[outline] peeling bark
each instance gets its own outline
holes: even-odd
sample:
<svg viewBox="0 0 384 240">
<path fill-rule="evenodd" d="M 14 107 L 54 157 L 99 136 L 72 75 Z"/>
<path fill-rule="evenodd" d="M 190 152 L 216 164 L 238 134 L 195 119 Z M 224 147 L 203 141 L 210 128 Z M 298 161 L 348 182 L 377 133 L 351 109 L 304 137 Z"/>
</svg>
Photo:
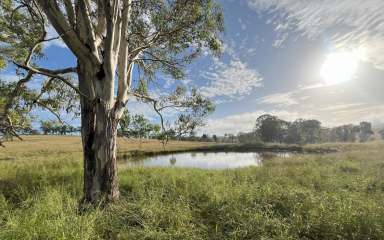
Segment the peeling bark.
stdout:
<svg viewBox="0 0 384 240">
<path fill-rule="evenodd" d="M 116 146 L 117 134 L 117 127 L 118 121 L 115 116 L 113 109 L 109 107 L 111 105 L 99 99 L 94 101 L 81 97 L 81 128 L 83 149 L 84 167 L 84 202 L 94 203 L 100 201 L 113 201 L 118 199 L 119 195 L 117 173 Z M 98 69 L 86 64 L 79 63 L 78 76 L 79 74 L 80 89 L 90 95 L 93 95 L 92 92 L 93 87 L 91 83 L 95 81 L 101 81 L 96 77 Z"/>
</svg>

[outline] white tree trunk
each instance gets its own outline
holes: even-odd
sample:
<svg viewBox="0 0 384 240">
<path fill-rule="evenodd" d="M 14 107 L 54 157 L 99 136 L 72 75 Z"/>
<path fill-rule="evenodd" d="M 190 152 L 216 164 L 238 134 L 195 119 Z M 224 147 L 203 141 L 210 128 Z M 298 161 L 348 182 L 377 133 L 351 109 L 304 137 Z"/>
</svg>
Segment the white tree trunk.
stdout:
<svg viewBox="0 0 384 240">
<path fill-rule="evenodd" d="M 101 98 L 96 98 L 95 102 L 82 97 L 81 102 L 81 123 L 83 147 L 84 167 L 84 201 L 93 203 L 99 201 L 112 201 L 118 199 L 119 195 L 117 173 L 116 146 L 117 134 L 117 127 L 118 121 L 113 108 L 109 101 L 102 100 Z M 103 82 L 107 79 L 97 79 L 97 70 L 89 65 L 79 64 L 79 76 L 80 88 L 83 93 L 91 95 L 92 88 L 91 83 L 95 81 L 99 81 Z"/>
</svg>

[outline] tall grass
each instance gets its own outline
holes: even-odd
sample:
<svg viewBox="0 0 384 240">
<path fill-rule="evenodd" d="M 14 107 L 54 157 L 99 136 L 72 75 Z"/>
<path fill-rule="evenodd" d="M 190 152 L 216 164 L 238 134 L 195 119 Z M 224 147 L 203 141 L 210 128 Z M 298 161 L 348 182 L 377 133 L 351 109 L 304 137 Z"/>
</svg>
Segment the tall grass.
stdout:
<svg viewBox="0 0 384 240">
<path fill-rule="evenodd" d="M 342 145 L 343 152 L 323 155 L 298 155 L 288 159 L 275 159 L 264 162 L 264 166 L 233 170 L 163 169 L 159 168 L 143 169 L 124 169 L 119 172 L 122 197 L 120 201 L 105 208 L 98 207 L 87 211 L 79 211 L 78 204 L 82 190 L 82 172 L 81 153 L 74 151 L 42 151 L 38 148 L 18 151 L 8 149 L 7 157 L 0 155 L 0 176 L 0 239 L 384 239 L 384 211 L 383 207 L 384 187 L 384 144 L 374 143 L 357 145 Z"/>
</svg>

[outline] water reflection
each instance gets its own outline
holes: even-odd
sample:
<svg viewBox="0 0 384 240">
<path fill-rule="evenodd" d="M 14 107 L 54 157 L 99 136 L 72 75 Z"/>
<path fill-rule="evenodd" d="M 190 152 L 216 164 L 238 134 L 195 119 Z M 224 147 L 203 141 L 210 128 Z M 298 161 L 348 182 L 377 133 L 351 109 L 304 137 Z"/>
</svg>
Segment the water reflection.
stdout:
<svg viewBox="0 0 384 240">
<path fill-rule="evenodd" d="M 176 167 L 191 168 L 214 169 L 220 169 L 237 168 L 251 166 L 260 166 L 264 160 L 266 160 L 277 157 L 288 157 L 290 153 L 282 152 L 212 152 L 188 152 L 186 153 L 182 153 L 153 156 L 141 160 L 127 161 L 126 164 L 130 167 Z"/>
<path fill-rule="evenodd" d="M 173 167 L 175 165 L 177 160 L 176 159 L 173 155 L 169 160 L 170 163 Z"/>
</svg>

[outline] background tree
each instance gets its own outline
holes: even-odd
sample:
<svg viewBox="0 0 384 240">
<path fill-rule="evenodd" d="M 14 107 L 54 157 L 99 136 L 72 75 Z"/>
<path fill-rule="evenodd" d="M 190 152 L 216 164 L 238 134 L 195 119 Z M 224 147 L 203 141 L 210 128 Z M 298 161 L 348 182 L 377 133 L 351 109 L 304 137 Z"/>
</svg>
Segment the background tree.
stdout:
<svg viewBox="0 0 384 240">
<path fill-rule="evenodd" d="M 41 121 L 40 123 L 40 127 L 44 135 L 51 134 L 53 131 L 53 127 L 54 123 L 52 121 L 48 120 L 44 121 Z"/>
<path fill-rule="evenodd" d="M 285 121 L 269 114 L 265 114 L 257 118 L 255 128 L 253 132 L 245 133 L 238 133 L 237 138 L 240 143 L 278 142 L 292 144 L 311 144 L 323 142 L 356 142 L 358 135 L 362 142 L 370 139 L 374 133 L 372 130 L 372 124 L 368 122 L 363 122 L 359 125 L 350 124 L 338 126 L 331 128 L 322 127 L 320 121 L 313 119 L 298 119 L 292 122 Z"/>
<path fill-rule="evenodd" d="M 360 125 L 360 131 L 359 136 L 360 142 L 365 142 L 369 140 L 369 139 L 374 133 L 372 129 L 372 124 L 368 122 L 361 122 Z"/>
<path fill-rule="evenodd" d="M 248 144 L 255 143 L 259 143 L 261 142 L 259 136 L 254 132 L 246 133 L 242 133 L 242 132 L 237 135 L 237 137 L 239 142 L 241 143 Z"/>
<path fill-rule="evenodd" d="M 383 139 L 384 141 L 384 129 L 380 130 L 379 132 L 381 139 Z"/>
<path fill-rule="evenodd" d="M 218 138 L 216 134 L 214 134 L 213 133 L 212 138 L 214 142 L 218 142 Z"/>
<path fill-rule="evenodd" d="M 40 128 L 44 135 L 51 134 L 56 134 L 63 135 L 72 134 L 78 131 L 75 127 L 72 126 L 61 122 L 57 120 L 43 120 L 45 121 L 40 121 Z"/>
<path fill-rule="evenodd" d="M 127 128 L 128 136 L 139 138 L 143 138 L 147 137 L 151 130 L 151 125 L 149 121 L 142 115 L 139 114 L 137 115 L 132 116 L 129 127 Z"/>
<path fill-rule="evenodd" d="M 313 144 L 319 142 L 321 134 L 320 135 L 321 127 L 321 122 L 317 120 L 312 119 L 310 120 L 306 120 L 302 122 L 302 129 L 304 137 L 304 142 L 306 143 Z"/>
<path fill-rule="evenodd" d="M 349 125 L 344 125 L 335 127 L 330 129 L 329 131 L 329 135 L 327 139 L 328 142 L 354 142 L 356 141 L 356 137 L 358 133 L 360 130 L 359 126 L 351 125 L 353 124 L 347 124 Z"/>
<path fill-rule="evenodd" d="M 149 84 L 156 80 L 157 74 L 170 75 L 174 78 L 182 78 L 185 66 L 200 53 L 202 49 L 209 49 L 215 54 L 220 52 L 219 34 L 223 29 L 223 20 L 221 8 L 212 0 L 136 0 L 85 0 L 81 1 L 65 0 L 2 0 L 0 14 L 1 24 L 0 45 L 8 50 L 0 52 L 2 65 L 7 60 L 16 65 L 23 78 L 18 82 L 18 86 L 9 97 L 11 104 L 5 104 L 1 125 L 15 127 L 14 123 L 8 120 L 10 115 L 9 110 L 14 104 L 15 96 L 19 96 L 22 89 L 37 75 L 47 76 L 47 81 L 42 87 L 40 93 L 34 94 L 29 105 L 39 105 L 56 114 L 69 103 L 56 96 L 62 94 L 72 101 L 80 97 L 81 129 L 84 156 L 84 201 L 89 202 L 118 199 L 119 194 L 117 177 L 116 148 L 117 126 L 127 104 L 129 96 L 135 96 L 152 105 L 158 114 L 169 106 L 179 107 L 181 96 L 157 99 L 151 96 Z M 43 55 L 42 43 L 48 41 L 46 30 L 51 25 L 77 59 L 77 66 L 65 67 L 61 69 L 48 69 L 39 67 L 37 59 Z M 203 110 L 208 106 L 197 92 L 191 92 L 194 101 L 183 102 L 182 107 L 189 108 L 200 117 L 209 111 Z M 46 85 L 50 86 L 49 91 L 57 93 L 53 97 L 44 90 Z M 134 72 L 140 73 L 137 80 L 133 79 Z M 164 122 L 161 115 L 161 124 L 164 130 Z M 70 78 L 70 74 L 75 74 L 76 78 Z"/>
<path fill-rule="evenodd" d="M 209 138 L 210 139 L 208 134 L 202 134 L 201 138 L 199 139 L 204 142 L 209 142 Z"/>
<path fill-rule="evenodd" d="M 286 139 L 285 141 L 289 143 L 306 144 L 311 144 L 319 142 L 321 138 L 321 124 L 322 123 L 317 120 L 312 120 L 298 119 L 293 122 L 287 124 L 288 126 L 287 130 Z"/>
<path fill-rule="evenodd" d="M 254 132 L 259 136 L 262 141 L 267 142 L 283 142 L 284 138 L 286 135 L 287 128 L 288 124 L 284 121 L 275 116 L 269 115 L 270 114 L 267 114 L 260 116 L 256 121 Z"/>
</svg>

